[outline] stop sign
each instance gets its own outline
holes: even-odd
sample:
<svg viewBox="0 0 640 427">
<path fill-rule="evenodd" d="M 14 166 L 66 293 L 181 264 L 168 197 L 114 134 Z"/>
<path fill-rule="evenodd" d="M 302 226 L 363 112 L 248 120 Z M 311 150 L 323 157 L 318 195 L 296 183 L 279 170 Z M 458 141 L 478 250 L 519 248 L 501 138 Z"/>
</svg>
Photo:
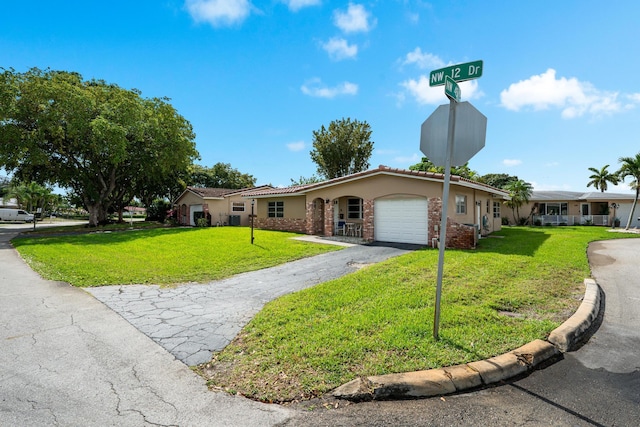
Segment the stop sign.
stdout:
<svg viewBox="0 0 640 427">
<path fill-rule="evenodd" d="M 487 118 L 468 102 L 461 102 L 456 105 L 453 152 L 451 163 L 452 167 L 464 165 L 478 152 L 485 146 Z M 421 127 L 420 150 L 435 166 L 445 166 L 447 152 L 448 132 L 448 126 L 450 105 L 446 104 L 438 107 L 424 122 Z"/>
</svg>

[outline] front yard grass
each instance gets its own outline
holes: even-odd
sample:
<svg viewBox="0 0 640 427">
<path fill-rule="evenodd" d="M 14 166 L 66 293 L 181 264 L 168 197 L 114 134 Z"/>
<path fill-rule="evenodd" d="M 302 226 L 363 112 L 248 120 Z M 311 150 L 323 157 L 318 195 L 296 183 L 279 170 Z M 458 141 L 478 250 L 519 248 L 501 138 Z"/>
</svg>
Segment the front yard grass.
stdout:
<svg viewBox="0 0 640 427">
<path fill-rule="evenodd" d="M 543 339 L 577 309 L 584 293 L 583 279 L 591 276 L 585 251 L 588 243 L 597 240 L 638 236 L 611 232 L 601 227 L 513 228 L 494 233 L 497 238 L 483 239 L 475 251 L 446 251 L 439 341 L 432 338 L 438 251 L 431 249 L 420 250 L 361 270 L 353 274 L 278 299 L 268 304 L 245 328 L 231 344 L 198 370 L 208 381 L 209 386 L 268 402 L 286 402 L 316 397 L 357 377 L 428 369 L 480 360 L 512 350 L 535 339 Z"/>
<path fill-rule="evenodd" d="M 250 245 L 250 229 L 246 227 L 219 227 L 215 228 L 162 228 L 122 231 L 56 235 L 48 235 L 51 231 L 35 236 L 15 238 L 12 242 L 14 246 L 33 269 L 47 279 L 67 282 L 75 286 L 90 286 L 132 284 L 170 284 L 190 282 L 204 282 L 223 278 L 240 273 L 278 265 L 290 261 L 338 249 L 338 247 L 291 240 L 297 234 L 254 229 L 255 243 Z"/>
</svg>

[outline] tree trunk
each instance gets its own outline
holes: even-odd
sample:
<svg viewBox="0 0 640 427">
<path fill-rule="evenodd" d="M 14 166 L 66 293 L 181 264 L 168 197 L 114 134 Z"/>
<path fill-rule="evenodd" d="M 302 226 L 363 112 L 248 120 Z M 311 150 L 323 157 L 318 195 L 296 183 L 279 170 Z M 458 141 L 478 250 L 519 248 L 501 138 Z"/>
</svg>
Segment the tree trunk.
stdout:
<svg viewBox="0 0 640 427">
<path fill-rule="evenodd" d="M 87 208 L 89 213 L 89 227 L 96 227 L 107 222 L 107 210 L 100 204 L 90 204 L 92 205 L 87 204 Z"/>
<path fill-rule="evenodd" d="M 628 219 L 625 229 L 627 231 L 630 227 L 634 213 L 637 203 L 638 198 L 640 194 L 640 188 L 639 186 L 636 190 L 635 197 Z"/>
</svg>

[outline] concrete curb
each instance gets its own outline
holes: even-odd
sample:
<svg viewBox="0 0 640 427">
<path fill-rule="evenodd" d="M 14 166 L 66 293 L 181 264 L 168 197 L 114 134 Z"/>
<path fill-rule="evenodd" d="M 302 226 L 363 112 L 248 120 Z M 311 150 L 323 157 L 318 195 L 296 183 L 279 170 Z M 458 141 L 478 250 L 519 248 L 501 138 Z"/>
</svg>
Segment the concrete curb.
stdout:
<svg viewBox="0 0 640 427">
<path fill-rule="evenodd" d="M 547 341 L 535 340 L 513 351 L 484 360 L 456 366 L 414 372 L 357 378 L 335 389 L 332 393 L 333 397 L 354 401 L 363 401 L 425 397 L 429 397 L 454 393 L 500 382 L 534 370 L 539 364 L 573 348 L 598 315 L 600 303 L 600 288 L 593 279 L 585 279 L 585 296 L 578 310 L 566 321 L 552 332 Z"/>
</svg>

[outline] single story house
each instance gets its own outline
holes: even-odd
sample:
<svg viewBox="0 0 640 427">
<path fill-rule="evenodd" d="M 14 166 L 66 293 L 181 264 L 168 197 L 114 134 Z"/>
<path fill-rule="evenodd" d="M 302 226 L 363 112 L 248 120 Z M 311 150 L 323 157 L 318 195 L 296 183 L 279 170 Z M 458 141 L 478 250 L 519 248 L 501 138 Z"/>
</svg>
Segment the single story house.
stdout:
<svg viewBox="0 0 640 427">
<path fill-rule="evenodd" d="M 17 200 L 15 198 L 5 199 L 4 199 L 0 197 L 0 208 L 18 208 Z"/>
<path fill-rule="evenodd" d="M 542 191 L 533 191 L 528 204 L 520 208 L 520 215 L 532 216 L 532 223 L 557 225 L 591 225 L 612 226 L 615 218 L 619 219 L 621 225 L 626 226 L 633 203 L 636 194 L 629 194 L 598 192 Z M 637 209 L 631 223 L 631 227 L 638 227 L 640 223 L 640 213 Z"/>
<path fill-rule="evenodd" d="M 241 198 L 255 201 L 255 227 L 263 229 L 289 231 L 322 236 L 346 235 L 359 237 L 367 241 L 407 243 L 436 246 L 439 235 L 444 174 L 398 169 L 381 166 L 374 169 L 322 182 L 285 188 L 268 188 L 249 190 L 242 193 Z M 474 248 L 478 238 L 501 229 L 501 212 L 504 202 L 509 197 L 507 192 L 484 184 L 456 176 L 451 176 L 447 231 L 447 247 L 464 248 Z"/>
<path fill-rule="evenodd" d="M 251 201 L 242 197 L 246 191 L 273 188 L 269 186 L 262 186 L 249 189 L 234 189 L 187 187 L 173 203 L 179 225 L 196 226 L 200 218 L 206 218 L 206 224 L 210 226 L 223 226 L 227 225 L 244 226 L 250 226 L 251 206 Z"/>
</svg>

